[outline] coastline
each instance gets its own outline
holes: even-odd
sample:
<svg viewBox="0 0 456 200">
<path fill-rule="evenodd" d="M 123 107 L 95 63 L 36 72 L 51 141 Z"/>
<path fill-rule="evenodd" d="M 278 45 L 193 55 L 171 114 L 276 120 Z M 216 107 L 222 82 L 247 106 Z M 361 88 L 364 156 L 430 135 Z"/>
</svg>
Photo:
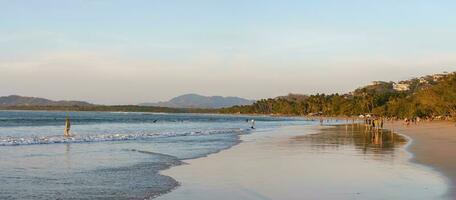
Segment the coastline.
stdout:
<svg viewBox="0 0 456 200">
<path fill-rule="evenodd" d="M 374 149 L 364 152 L 360 149 L 347 148 L 334 146 L 330 143 L 326 148 L 317 143 L 314 147 L 311 142 L 318 141 L 320 133 L 327 133 L 335 130 L 333 126 L 288 126 L 276 130 L 242 136 L 242 140 L 240 144 L 219 153 L 196 159 L 183 160 L 186 164 L 174 167 L 160 172 L 160 174 L 171 177 L 179 182 L 180 186 L 157 198 L 161 200 L 174 199 L 291 199 L 339 199 L 378 199 L 379 195 L 386 198 L 406 197 L 413 199 L 440 199 L 446 192 L 446 183 L 440 175 L 433 170 L 419 166 L 411 165 L 404 146 L 397 148 L 396 156 L 391 157 Z M 395 161 L 384 163 L 383 159 L 389 159 L 394 157 Z M 338 131 L 345 131 L 347 127 L 339 126 Z M 405 174 L 411 177 L 404 179 L 397 179 Z M 397 163 L 393 166 L 385 167 L 386 163 Z M 411 194 L 403 191 L 418 191 Z M 341 169 L 345 173 L 340 173 Z M 351 175 L 356 172 L 356 176 Z M 354 152 L 357 156 L 353 157 Z"/>
<path fill-rule="evenodd" d="M 455 123 L 444 121 L 437 121 L 433 122 L 421 122 L 416 125 L 411 125 L 407 126 L 402 124 L 402 122 L 387 122 L 384 127 L 398 134 L 402 134 L 410 138 L 413 141 L 405 149 L 413 155 L 409 161 L 429 167 L 441 173 L 446 177 L 449 185 L 449 189 L 447 193 L 447 198 L 456 199 L 456 161 L 454 158 L 454 153 L 456 153 L 456 128 Z"/>
</svg>

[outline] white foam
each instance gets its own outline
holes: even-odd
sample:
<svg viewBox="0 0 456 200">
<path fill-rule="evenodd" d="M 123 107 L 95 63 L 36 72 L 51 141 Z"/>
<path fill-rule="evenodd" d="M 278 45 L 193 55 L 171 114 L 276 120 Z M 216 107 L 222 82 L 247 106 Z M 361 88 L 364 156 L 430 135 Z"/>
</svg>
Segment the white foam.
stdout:
<svg viewBox="0 0 456 200">
<path fill-rule="evenodd" d="M 41 136 L 19 137 L 14 137 L 10 136 L 4 137 L 0 137 L 0 146 L 32 145 L 37 144 L 46 144 L 69 143 L 75 143 L 98 142 L 115 141 L 136 140 L 140 140 L 147 139 L 155 137 L 164 137 L 187 136 L 212 135 L 213 134 L 226 134 L 230 133 L 237 134 L 242 134 L 248 131 L 247 130 L 241 129 L 227 129 L 223 130 L 197 131 L 181 133 L 148 133 L 126 134 L 110 134 L 88 135 L 77 135 L 72 137 L 56 136 Z"/>
</svg>

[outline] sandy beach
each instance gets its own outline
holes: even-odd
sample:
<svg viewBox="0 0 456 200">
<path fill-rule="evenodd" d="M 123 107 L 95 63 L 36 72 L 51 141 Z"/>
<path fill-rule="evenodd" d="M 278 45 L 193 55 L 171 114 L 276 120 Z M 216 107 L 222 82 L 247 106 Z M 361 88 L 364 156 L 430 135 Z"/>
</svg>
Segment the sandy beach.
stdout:
<svg viewBox="0 0 456 200">
<path fill-rule="evenodd" d="M 369 199 L 445 199 L 444 195 L 448 189 L 446 181 L 439 173 L 426 167 L 410 162 L 408 154 L 404 150 L 405 143 L 400 140 L 385 138 L 383 144 L 373 144 L 368 136 L 363 136 L 364 127 L 360 125 L 326 127 L 322 126 L 294 126 L 241 136 L 242 143 L 227 150 L 198 159 L 186 160 L 186 164 L 160 172 L 177 180 L 182 185 L 169 193 L 157 198 L 161 200 L 192 199 L 216 199 L 220 200 L 237 199 Z"/>
<path fill-rule="evenodd" d="M 394 123 L 388 123 L 386 127 L 393 130 L 398 133 L 404 134 L 412 138 L 413 142 L 408 149 L 414 156 L 411 161 L 421 164 L 432 167 L 445 175 L 449 180 L 451 184 L 447 195 L 452 199 L 456 199 L 456 161 L 455 157 L 456 149 L 456 128 L 455 123 L 447 122 L 422 122 L 415 125 L 406 126 L 399 122 Z"/>
</svg>

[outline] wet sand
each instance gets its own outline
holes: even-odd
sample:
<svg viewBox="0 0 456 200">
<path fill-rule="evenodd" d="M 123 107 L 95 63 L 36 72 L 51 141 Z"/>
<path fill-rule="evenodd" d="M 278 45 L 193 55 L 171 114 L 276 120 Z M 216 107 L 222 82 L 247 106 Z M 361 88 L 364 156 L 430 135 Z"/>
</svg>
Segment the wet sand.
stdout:
<svg viewBox="0 0 456 200">
<path fill-rule="evenodd" d="M 414 156 L 411 161 L 431 167 L 445 175 L 449 180 L 451 184 L 447 195 L 452 199 L 456 199 L 456 128 L 455 123 L 447 122 L 422 122 L 415 125 L 406 126 L 401 123 L 403 122 L 387 123 L 386 127 L 398 133 L 404 134 L 412 138 L 413 142 L 408 148 L 408 149 Z"/>
<path fill-rule="evenodd" d="M 243 142 L 233 148 L 202 158 L 185 161 L 187 165 L 178 166 L 161 172 L 161 174 L 172 177 L 182 185 L 169 193 L 157 198 L 163 200 L 196 199 L 200 200 L 211 199 L 225 200 L 232 199 L 285 199 L 289 200 L 316 199 L 445 199 L 443 196 L 447 190 L 447 184 L 444 178 L 438 173 L 428 168 L 409 162 L 408 155 L 403 149 L 405 141 L 397 136 L 392 137 L 385 135 L 381 143 L 373 143 L 370 135 L 362 133 L 365 127 L 355 125 L 333 127 L 305 126 L 285 127 L 280 129 L 241 136 Z"/>
</svg>

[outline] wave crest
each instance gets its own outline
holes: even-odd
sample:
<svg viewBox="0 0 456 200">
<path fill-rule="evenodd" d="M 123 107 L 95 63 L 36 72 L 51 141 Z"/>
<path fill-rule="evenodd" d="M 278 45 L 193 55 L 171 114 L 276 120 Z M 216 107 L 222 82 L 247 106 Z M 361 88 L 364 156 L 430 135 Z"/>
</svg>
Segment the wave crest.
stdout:
<svg viewBox="0 0 456 200">
<path fill-rule="evenodd" d="M 88 135 L 76 135 L 71 137 L 57 136 L 41 136 L 19 137 L 14 137 L 10 136 L 4 137 L 0 137 L 0 146 L 8 146 L 27 145 L 48 144 L 71 143 L 78 143 L 101 142 L 116 141 L 139 140 L 143 140 L 150 139 L 156 137 L 165 137 L 188 136 L 208 135 L 217 134 L 241 134 L 246 133 L 249 129 L 228 129 L 226 130 L 221 130 L 199 131 L 190 132 L 184 133 L 148 133 L 126 134 L 110 134 Z"/>
</svg>

